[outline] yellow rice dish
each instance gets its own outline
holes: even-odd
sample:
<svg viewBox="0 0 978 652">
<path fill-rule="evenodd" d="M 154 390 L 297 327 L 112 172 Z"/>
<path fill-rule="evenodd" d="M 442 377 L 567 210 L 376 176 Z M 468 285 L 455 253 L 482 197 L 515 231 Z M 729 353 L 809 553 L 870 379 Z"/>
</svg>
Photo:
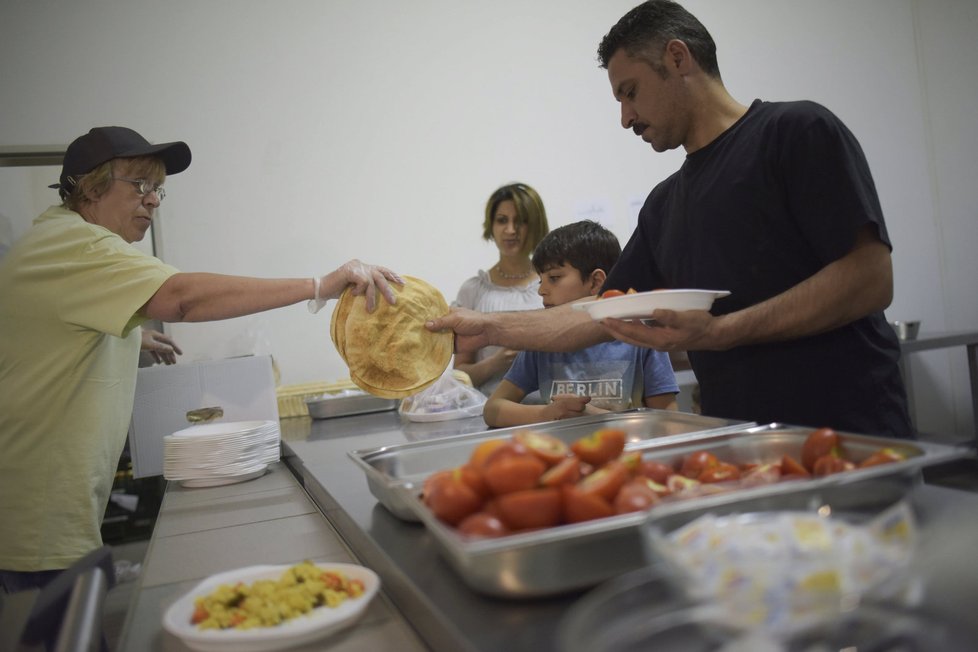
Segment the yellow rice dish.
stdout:
<svg viewBox="0 0 978 652">
<path fill-rule="evenodd" d="M 289 567 L 278 580 L 259 580 L 249 584 L 242 583 L 221 585 L 210 594 L 197 598 L 191 622 L 201 629 L 247 629 L 276 626 L 288 620 L 308 613 L 321 606 L 335 608 L 348 599 L 359 598 L 366 588 L 361 580 L 348 578 L 343 573 L 320 568 L 308 561 Z"/>
</svg>

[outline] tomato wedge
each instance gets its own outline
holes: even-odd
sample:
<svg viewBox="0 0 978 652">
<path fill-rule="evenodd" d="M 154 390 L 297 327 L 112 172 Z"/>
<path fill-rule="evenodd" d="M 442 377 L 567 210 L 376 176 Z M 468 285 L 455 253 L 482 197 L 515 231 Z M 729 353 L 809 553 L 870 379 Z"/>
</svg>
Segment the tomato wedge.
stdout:
<svg viewBox="0 0 978 652">
<path fill-rule="evenodd" d="M 556 525 L 560 519 L 562 511 L 562 503 L 560 491 L 555 488 L 540 488 L 519 491 L 499 496 L 495 501 L 497 509 L 504 524 L 515 530 L 549 527 Z"/>
<path fill-rule="evenodd" d="M 599 495 L 582 492 L 576 485 L 561 485 L 561 492 L 564 521 L 570 523 L 576 523 L 615 515 L 614 509 L 610 503 Z"/>
</svg>

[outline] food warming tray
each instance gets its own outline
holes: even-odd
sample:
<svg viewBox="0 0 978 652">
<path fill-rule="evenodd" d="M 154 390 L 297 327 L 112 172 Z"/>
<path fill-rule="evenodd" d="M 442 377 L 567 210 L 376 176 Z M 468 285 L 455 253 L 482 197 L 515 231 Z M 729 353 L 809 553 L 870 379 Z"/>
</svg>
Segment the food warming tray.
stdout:
<svg viewBox="0 0 978 652">
<path fill-rule="evenodd" d="M 647 520 L 655 520 L 657 513 L 671 516 L 673 525 L 685 518 L 690 520 L 716 501 L 734 502 L 790 492 L 798 501 L 817 498 L 837 501 L 838 508 L 857 509 L 891 502 L 905 496 L 919 480 L 921 467 L 973 455 L 970 449 L 925 442 L 876 437 L 840 432 L 847 457 L 857 463 L 882 447 L 896 448 L 909 456 L 902 461 L 823 477 L 745 488 L 729 493 L 660 503 L 646 513 L 633 513 L 491 539 L 465 539 L 435 518 L 414 491 L 402 487 L 407 504 L 425 524 L 442 555 L 471 588 L 483 593 L 507 598 L 538 597 L 584 588 L 644 565 L 649 561 L 642 529 Z M 633 441 L 629 448 L 643 450 L 643 457 L 673 464 L 695 450 L 707 450 L 734 464 L 778 462 L 785 453 L 800 458 L 801 445 L 813 429 L 774 423 L 764 426 L 748 426 L 722 432 L 703 432 Z"/>
<path fill-rule="evenodd" d="M 306 399 L 306 403 L 310 416 L 315 419 L 324 419 L 386 411 L 395 410 L 399 404 L 399 400 L 379 397 L 364 393 L 362 394 L 330 396 L 324 395 Z"/>
<path fill-rule="evenodd" d="M 626 448 L 630 449 L 652 438 L 708 431 L 740 430 L 748 423 L 681 412 L 641 408 L 629 411 L 581 417 L 533 425 L 505 428 L 439 439 L 349 452 L 350 456 L 365 472 L 371 493 L 392 513 L 403 520 L 414 521 L 419 520 L 414 511 L 406 504 L 404 487 L 419 486 L 423 479 L 436 471 L 461 465 L 467 461 L 476 445 L 486 440 L 512 437 L 515 432 L 530 428 L 547 432 L 568 444 L 601 428 L 615 428 L 624 430 L 627 434 Z"/>
</svg>

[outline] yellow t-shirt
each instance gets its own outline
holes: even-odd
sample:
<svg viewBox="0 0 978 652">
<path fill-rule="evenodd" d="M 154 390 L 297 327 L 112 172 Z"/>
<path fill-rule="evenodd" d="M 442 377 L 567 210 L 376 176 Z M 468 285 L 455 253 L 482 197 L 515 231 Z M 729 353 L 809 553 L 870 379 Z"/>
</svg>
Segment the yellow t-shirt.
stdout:
<svg viewBox="0 0 978 652">
<path fill-rule="evenodd" d="M 52 207 L 36 219 L 32 228 L 0 261 L 0 570 L 31 571 L 65 568 L 101 544 L 100 526 L 131 417 L 140 342 L 138 325 L 146 319 L 136 313 L 177 269 L 143 253 L 106 228 L 85 222 L 79 214 L 61 207 Z"/>
</svg>

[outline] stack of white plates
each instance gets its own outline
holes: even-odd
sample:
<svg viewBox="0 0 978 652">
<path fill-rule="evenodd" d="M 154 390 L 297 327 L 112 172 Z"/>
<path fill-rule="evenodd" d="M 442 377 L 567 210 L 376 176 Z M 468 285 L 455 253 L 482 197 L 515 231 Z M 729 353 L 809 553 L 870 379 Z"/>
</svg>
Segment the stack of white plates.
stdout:
<svg viewBox="0 0 978 652">
<path fill-rule="evenodd" d="M 187 487 L 209 487 L 240 482 L 262 475 L 268 464 L 280 460 L 280 435 L 279 424 L 275 421 L 241 421 L 243 422 L 212 423 L 195 425 L 164 437 L 164 477 L 169 480 L 177 480 Z"/>
</svg>

